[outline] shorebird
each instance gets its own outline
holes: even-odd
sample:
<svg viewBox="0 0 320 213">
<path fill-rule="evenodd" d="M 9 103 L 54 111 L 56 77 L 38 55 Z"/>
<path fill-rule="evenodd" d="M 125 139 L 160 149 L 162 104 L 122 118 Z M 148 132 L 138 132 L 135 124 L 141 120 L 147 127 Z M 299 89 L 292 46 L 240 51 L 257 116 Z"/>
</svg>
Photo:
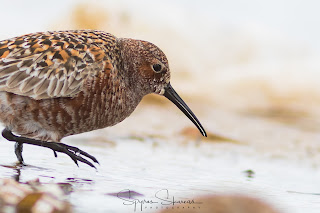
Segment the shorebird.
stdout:
<svg viewBox="0 0 320 213">
<path fill-rule="evenodd" d="M 98 163 L 95 157 L 75 147 L 64 144 L 60 142 L 64 137 L 114 125 L 122 121 L 131 114 L 144 96 L 151 93 L 155 93 L 164 96 L 174 103 L 197 127 L 204 137 L 206 132 L 195 115 L 170 85 L 170 71 L 167 58 L 159 48 L 150 42 L 126 38 L 118 38 L 111 34 L 102 31 L 90 30 L 72 30 L 70 31 L 55 31 L 34 33 L 0 41 L 0 121 L 6 126 L 1 135 L 8 140 L 15 142 L 15 153 L 20 163 L 24 164 L 22 153 L 24 143 L 45 147 L 52 149 L 56 158 L 58 152 L 66 153 L 78 166 L 78 161 L 85 163 L 92 167 L 96 167 L 89 160 Z"/>
</svg>

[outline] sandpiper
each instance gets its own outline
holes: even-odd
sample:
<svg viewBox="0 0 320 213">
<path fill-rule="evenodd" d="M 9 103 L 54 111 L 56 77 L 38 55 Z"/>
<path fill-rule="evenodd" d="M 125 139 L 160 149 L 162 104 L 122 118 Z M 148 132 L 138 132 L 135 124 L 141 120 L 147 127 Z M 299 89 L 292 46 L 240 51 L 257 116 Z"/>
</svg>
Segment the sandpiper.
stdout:
<svg viewBox="0 0 320 213">
<path fill-rule="evenodd" d="M 1 135 L 8 140 L 15 142 L 15 153 L 20 163 L 24 163 L 22 155 L 23 143 L 46 147 L 52 149 L 57 158 L 56 152 L 66 153 L 78 165 L 77 160 L 94 167 L 90 160 L 98 163 L 95 157 L 75 147 L 64 144 L 60 142 L 64 137 L 114 125 L 120 122 L 130 115 L 144 96 L 151 93 L 155 93 L 164 96 L 173 102 L 195 124 L 202 134 L 206 137 L 206 132 L 194 114 L 172 87 L 170 83 L 170 71 L 166 56 L 159 48 L 150 42 L 126 38 L 118 38 L 106 32 L 93 30 L 74 30 L 70 31 L 54 31 L 29 34 L 5 40 L 0 41 L 0 121 L 6 126 Z"/>
</svg>

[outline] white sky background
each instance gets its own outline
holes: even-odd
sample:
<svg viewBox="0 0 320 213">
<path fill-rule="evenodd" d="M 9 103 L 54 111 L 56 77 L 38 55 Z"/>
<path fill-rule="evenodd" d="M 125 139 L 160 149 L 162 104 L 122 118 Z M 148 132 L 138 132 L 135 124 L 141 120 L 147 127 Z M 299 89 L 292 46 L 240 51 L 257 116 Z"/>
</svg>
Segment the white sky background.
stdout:
<svg viewBox="0 0 320 213">
<path fill-rule="evenodd" d="M 266 1 L 246 0 L 239 1 L 235 0 L 216 1 L 212 0 L 185 1 L 181 0 L 176 1 L 162 0 L 161 2 L 157 1 L 139 0 L 140 1 L 119 0 L 117 1 L 104 1 L 106 5 L 114 7 L 125 7 L 133 12 L 138 14 L 142 17 L 151 21 L 157 21 L 183 28 L 190 27 L 185 21 L 192 21 L 191 26 L 197 23 L 201 26 L 200 19 L 207 18 L 206 23 L 217 22 L 221 24 L 236 26 L 240 28 L 246 26 L 253 26 L 260 27 L 279 34 L 299 42 L 303 42 L 320 52 L 320 15 L 319 10 L 320 6 L 320 2 L 315 0 L 270 0 Z M 0 34 L 1 38 L 18 34 L 29 32 L 48 30 L 48 23 L 52 22 L 62 14 L 66 14 L 74 4 L 80 2 L 75 0 L 57 0 L 53 1 L 27 0 L 15 0 L 13 1 L 1 0 L 0 3 L 1 10 L 0 17 L 2 21 Z M 211 27 L 202 25 L 202 27 Z"/>
</svg>

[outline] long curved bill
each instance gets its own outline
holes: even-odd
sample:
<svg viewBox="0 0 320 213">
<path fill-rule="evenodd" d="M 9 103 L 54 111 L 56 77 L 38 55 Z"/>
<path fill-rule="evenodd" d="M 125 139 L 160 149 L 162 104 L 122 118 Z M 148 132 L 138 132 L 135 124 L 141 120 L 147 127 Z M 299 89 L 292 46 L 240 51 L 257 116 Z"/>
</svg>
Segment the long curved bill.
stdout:
<svg viewBox="0 0 320 213">
<path fill-rule="evenodd" d="M 191 110 L 181 98 L 175 91 L 172 87 L 170 83 L 165 88 L 164 96 L 174 103 L 190 120 L 194 123 L 199 130 L 203 136 L 207 137 L 207 135 L 203 127 L 197 118 Z"/>
</svg>

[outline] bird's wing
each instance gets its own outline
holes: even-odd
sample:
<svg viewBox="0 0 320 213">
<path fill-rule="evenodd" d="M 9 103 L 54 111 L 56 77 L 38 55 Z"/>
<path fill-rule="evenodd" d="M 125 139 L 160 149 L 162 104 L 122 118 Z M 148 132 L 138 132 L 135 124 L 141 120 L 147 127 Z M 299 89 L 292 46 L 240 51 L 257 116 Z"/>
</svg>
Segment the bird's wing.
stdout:
<svg viewBox="0 0 320 213">
<path fill-rule="evenodd" d="M 111 49 L 107 49 L 115 46 L 115 37 L 110 34 L 97 31 L 62 31 L 58 32 L 51 32 L 30 34 L 2 41 L 0 41 L 0 91 L 5 91 L 24 96 L 28 96 L 37 99 L 43 99 L 57 97 L 72 97 L 79 93 L 86 78 L 90 75 L 94 75 L 102 71 L 107 68 L 113 67 L 107 52 Z"/>
</svg>

